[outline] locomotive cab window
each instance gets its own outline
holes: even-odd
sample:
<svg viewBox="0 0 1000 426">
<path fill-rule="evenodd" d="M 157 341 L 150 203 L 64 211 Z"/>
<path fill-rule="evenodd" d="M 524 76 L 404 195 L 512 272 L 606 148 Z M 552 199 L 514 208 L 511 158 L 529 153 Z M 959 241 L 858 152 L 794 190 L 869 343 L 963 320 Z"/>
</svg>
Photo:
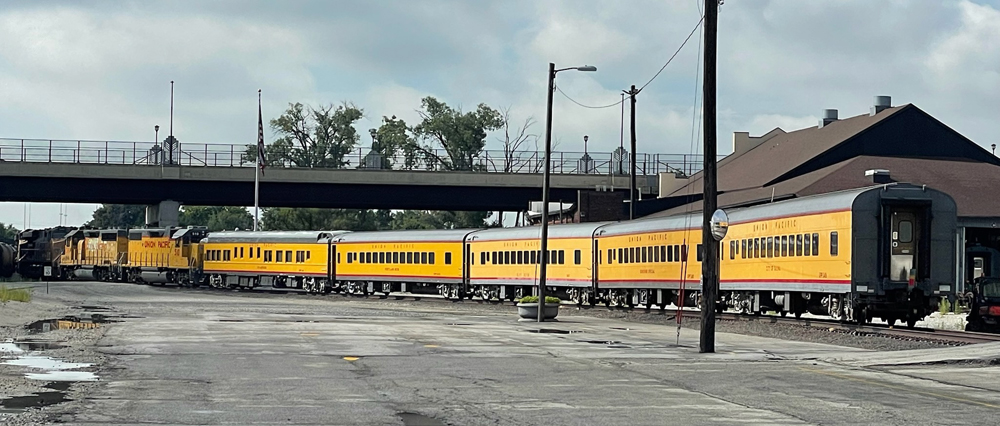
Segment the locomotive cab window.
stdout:
<svg viewBox="0 0 1000 426">
<path fill-rule="evenodd" d="M 908 220 L 903 220 L 898 223 L 898 236 L 899 242 L 904 243 L 908 243 L 912 242 L 913 232 L 913 223 Z"/>
<path fill-rule="evenodd" d="M 839 239 L 837 230 L 830 233 L 830 252 L 831 256 L 837 256 L 839 251 Z"/>
</svg>

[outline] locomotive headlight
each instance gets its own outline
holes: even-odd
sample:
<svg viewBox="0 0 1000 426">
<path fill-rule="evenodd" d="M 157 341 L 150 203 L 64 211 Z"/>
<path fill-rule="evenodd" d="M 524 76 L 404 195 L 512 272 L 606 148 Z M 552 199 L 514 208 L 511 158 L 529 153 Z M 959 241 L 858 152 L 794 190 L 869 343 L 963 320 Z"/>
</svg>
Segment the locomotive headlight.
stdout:
<svg viewBox="0 0 1000 426">
<path fill-rule="evenodd" d="M 950 292 L 951 290 L 951 285 L 939 285 L 939 291 L 943 293 Z"/>
</svg>

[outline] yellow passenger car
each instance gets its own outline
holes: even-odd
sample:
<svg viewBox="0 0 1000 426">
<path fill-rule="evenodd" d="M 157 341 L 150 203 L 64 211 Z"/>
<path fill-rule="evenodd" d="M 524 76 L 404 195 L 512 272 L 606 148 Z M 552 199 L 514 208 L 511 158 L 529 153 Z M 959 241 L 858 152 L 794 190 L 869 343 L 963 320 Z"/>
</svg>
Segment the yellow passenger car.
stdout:
<svg viewBox="0 0 1000 426">
<path fill-rule="evenodd" d="M 397 291 L 417 293 L 435 291 L 449 298 L 467 298 L 467 290 L 464 284 L 467 276 L 466 257 L 464 251 L 464 241 L 473 230 L 407 230 L 403 231 L 360 232 L 345 233 L 334 238 L 337 252 L 340 256 L 337 262 L 336 277 L 346 292 L 366 294 L 377 293 L 387 294 Z"/>
<path fill-rule="evenodd" d="M 536 227 L 489 229 L 475 232 L 469 239 L 469 248 L 471 255 L 469 283 L 476 295 L 486 300 L 511 300 L 537 292 L 540 260 L 540 228 Z M 590 288 L 593 284 L 595 264 L 593 254 L 594 232 L 606 223 L 557 224 L 549 228 L 547 271 L 547 288 L 566 290 L 575 300 L 583 293 L 583 289 Z"/>
<path fill-rule="evenodd" d="M 334 276 L 337 254 L 330 240 L 344 231 L 238 232 L 215 232 L 202 241 L 203 271 L 210 285 L 219 288 L 252 288 L 301 289 L 310 292 L 329 292 L 335 287 Z"/>
</svg>

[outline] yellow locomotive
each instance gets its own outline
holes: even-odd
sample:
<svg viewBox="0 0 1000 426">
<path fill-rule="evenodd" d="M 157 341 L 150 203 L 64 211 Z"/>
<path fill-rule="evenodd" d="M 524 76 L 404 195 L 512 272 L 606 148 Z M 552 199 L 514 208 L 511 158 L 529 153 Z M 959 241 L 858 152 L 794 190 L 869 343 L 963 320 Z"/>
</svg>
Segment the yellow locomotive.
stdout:
<svg viewBox="0 0 1000 426">
<path fill-rule="evenodd" d="M 122 266 L 128 263 L 128 248 L 127 231 L 118 229 L 107 229 L 103 230 L 89 229 L 77 229 L 69 232 L 61 241 L 63 249 L 55 264 L 59 276 L 64 279 L 97 280 L 111 281 L 118 280 L 122 275 Z"/>
<path fill-rule="evenodd" d="M 155 284 L 174 283 L 184 285 L 198 285 L 201 281 L 202 260 L 201 249 L 201 240 L 208 235 L 206 227 L 189 227 L 185 228 L 169 228 L 135 229 L 129 230 L 127 234 L 128 244 L 128 260 L 122 266 L 122 279 L 131 282 Z"/>
</svg>

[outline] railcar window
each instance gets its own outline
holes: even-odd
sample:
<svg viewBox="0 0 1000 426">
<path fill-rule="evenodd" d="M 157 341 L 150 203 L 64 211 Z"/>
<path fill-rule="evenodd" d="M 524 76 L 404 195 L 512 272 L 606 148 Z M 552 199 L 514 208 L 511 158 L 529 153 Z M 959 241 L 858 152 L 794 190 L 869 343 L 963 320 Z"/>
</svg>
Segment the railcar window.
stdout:
<svg viewBox="0 0 1000 426">
<path fill-rule="evenodd" d="M 309 260 L 311 256 L 311 250 L 305 252 L 305 256 L 306 260 Z M 338 260 L 340 256 L 338 252 Z M 339 261 L 338 262 L 339 264 Z"/>
<path fill-rule="evenodd" d="M 524 255 L 522 251 L 516 251 L 516 255 L 515 264 L 524 264 Z"/>
<path fill-rule="evenodd" d="M 730 244 L 730 258 L 731 260 L 735 259 L 736 249 L 738 246 L 736 241 L 731 239 Z"/>
<path fill-rule="evenodd" d="M 427 258 L 429 257 L 427 252 L 422 252 L 420 258 L 421 256 L 421 264 L 428 264 L 429 259 Z"/>
<path fill-rule="evenodd" d="M 813 233 L 812 236 L 813 243 L 812 254 L 814 256 L 818 256 L 819 254 L 819 248 L 820 242 L 818 233 Z"/>
<path fill-rule="evenodd" d="M 392 257 L 392 263 L 394 264 L 398 264 L 399 262 L 399 252 L 393 252 L 391 253 Z"/>
<path fill-rule="evenodd" d="M 743 238 L 740 242 L 741 250 L 741 258 L 746 260 L 747 256 L 747 240 Z"/>
<path fill-rule="evenodd" d="M 347 256 L 347 263 L 353 263 L 353 253 L 348 253 Z"/>
<path fill-rule="evenodd" d="M 503 264 L 510 264 L 511 262 L 511 252 L 509 251 L 504 251 L 503 254 Z"/>
<path fill-rule="evenodd" d="M 429 252 L 428 256 L 429 258 L 429 264 L 435 264 L 435 252 Z"/>
<path fill-rule="evenodd" d="M 224 261 L 228 261 L 231 260 L 231 251 L 229 250 L 225 250 L 224 255 Z"/>
<path fill-rule="evenodd" d="M 775 257 L 774 246 L 774 238 L 772 237 L 768 237 L 767 240 L 767 257 L 770 258 Z"/>
<path fill-rule="evenodd" d="M 445 264 L 450 265 L 452 262 L 452 253 L 450 252 L 445 252 L 444 261 Z"/>
<path fill-rule="evenodd" d="M 639 247 L 638 249 L 640 253 L 639 252 L 640 262 L 645 264 L 648 260 L 648 251 L 647 247 Z"/>
<path fill-rule="evenodd" d="M 762 243 L 761 238 L 754 238 L 754 258 L 761 258 L 761 249 Z"/>
<path fill-rule="evenodd" d="M 558 264 L 565 264 L 565 251 L 563 250 L 559 250 L 558 253 Z"/>
<path fill-rule="evenodd" d="M 804 250 L 803 252 L 805 256 L 811 256 L 811 239 L 809 235 L 802 235 L 804 241 L 803 248 L 804 246 Z"/>
<path fill-rule="evenodd" d="M 386 259 L 385 252 L 378 252 L 377 254 L 376 252 L 377 259 L 376 263 L 385 263 Z"/>
<path fill-rule="evenodd" d="M 272 262 L 273 258 L 273 256 L 272 251 L 268 250 L 265 250 L 264 253 L 264 262 Z"/>
<path fill-rule="evenodd" d="M 688 259 L 689 250 L 689 246 L 687 245 L 677 245 L 680 255 L 680 261 L 685 263 Z"/>
<path fill-rule="evenodd" d="M 617 259 L 619 262 L 620 263 L 628 263 L 623 255 L 623 248 L 618 248 L 617 251 Z"/>
<path fill-rule="evenodd" d="M 261 249 L 262 248 L 258 247 L 256 249 L 256 257 L 259 258 L 261 257 Z"/>
<path fill-rule="evenodd" d="M 582 251 L 580 250 L 575 250 L 574 253 L 574 263 L 578 265 L 583 263 L 582 262 Z"/>
<path fill-rule="evenodd" d="M 283 255 L 281 250 L 277 250 L 276 253 L 276 262 L 283 262 Z M 289 261 L 290 261 L 290 259 L 286 259 Z"/>
<path fill-rule="evenodd" d="M 651 261 L 655 263 L 659 263 L 660 261 L 660 247 L 654 246 L 652 248 L 651 246 L 652 252 L 652 257 Z"/>
<path fill-rule="evenodd" d="M 613 264 L 614 259 L 613 254 L 614 256 L 614 250 L 612 249 L 607 249 L 607 262 L 609 265 Z"/>
<path fill-rule="evenodd" d="M 666 246 L 660 246 L 660 256 L 661 262 L 667 262 L 667 255 L 668 247 Z"/>
<path fill-rule="evenodd" d="M 336 261 L 339 265 L 341 258 L 341 256 L 339 252 L 338 251 Z M 308 251 L 307 253 L 307 260 L 308 258 Z"/>
<path fill-rule="evenodd" d="M 534 251 L 530 251 L 530 263 L 533 264 L 538 264 L 538 251 L 536 250 L 532 250 Z"/>
<path fill-rule="evenodd" d="M 788 255 L 788 237 L 786 236 L 781 236 L 781 256 L 783 257 L 787 257 Z"/>
<path fill-rule="evenodd" d="M 898 228 L 898 238 L 901 243 L 908 243 L 912 242 L 913 226 L 912 222 L 907 220 L 899 221 Z"/>
<path fill-rule="evenodd" d="M 480 255 L 480 263 L 484 265 L 487 263 L 487 252 L 481 252 Z"/>
<path fill-rule="evenodd" d="M 830 234 L 830 252 L 831 256 L 837 256 L 839 251 L 839 237 L 837 231 L 832 231 Z"/>
<path fill-rule="evenodd" d="M 702 261 L 704 257 L 704 253 L 703 246 L 702 244 L 698 244 L 696 248 L 696 258 L 698 262 Z"/>
<path fill-rule="evenodd" d="M 796 255 L 797 256 L 803 256 L 803 237 L 800 233 L 794 236 L 796 241 L 795 243 L 796 249 L 795 247 Z"/>
<path fill-rule="evenodd" d="M 412 264 L 413 262 L 413 253 L 411 252 L 406 252 L 406 256 L 405 263 L 408 264 Z"/>
</svg>

